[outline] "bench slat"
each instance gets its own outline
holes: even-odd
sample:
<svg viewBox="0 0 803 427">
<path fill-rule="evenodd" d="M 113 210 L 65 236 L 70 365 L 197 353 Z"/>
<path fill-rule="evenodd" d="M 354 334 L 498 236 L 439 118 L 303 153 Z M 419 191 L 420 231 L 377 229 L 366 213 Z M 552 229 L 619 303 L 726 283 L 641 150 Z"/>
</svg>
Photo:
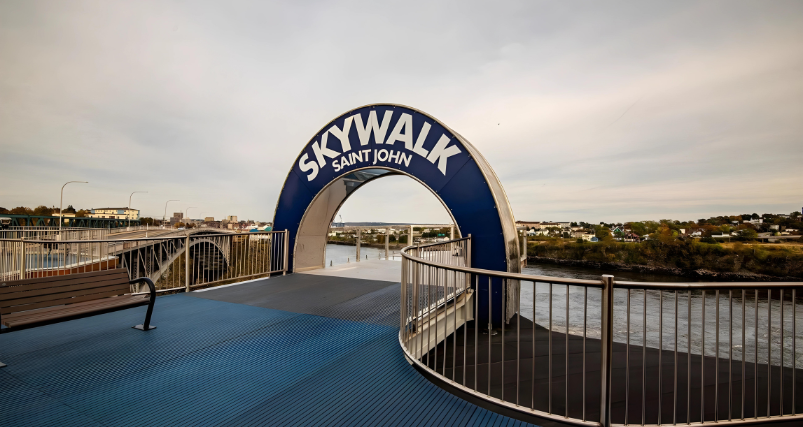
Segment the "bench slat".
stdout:
<svg viewBox="0 0 803 427">
<path fill-rule="evenodd" d="M 48 289 L 87 282 L 92 282 L 114 278 L 128 281 L 128 272 L 124 269 L 116 269 L 97 272 L 74 274 L 33 279 L 29 279 L 3 282 L 6 286 L 0 286 L 0 300 L 7 298 L 7 294 L 38 289 Z"/>
<path fill-rule="evenodd" d="M 95 287 L 88 289 L 84 289 L 72 292 L 52 293 L 17 299 L 11 299 L 0 302 L 0 313 L 5 314 L 4 309 L 10 308 L 16 311 L 21 311 L 16 307 L 22 307 L 22 310 L 26 310 L 26 306 L 32 304 L 49 301 L 58 301 L 85 296 L 111 292 L 116 292 L 112 295 L 123 295 L 129 293 L 130 288 L 127 283 L 123 284 L 116 282 L 110 282 L 100 287 Z M 64 303 L 55 303 L 51 305 L 61 305 Z"/>
<path fill-rule="evenodd" d="M 124 305 L 133 298 L 137 301 L 143 300 L 147 303 L 147 298 L 141 298 L 144 296 L 136 296 L 126 295 L 128 296 L 113 297 L 97 300 L 93 300 L 72 304 L 53 307 L 47 307 L 39 309 L 13 313 L 3 317 L 4 320 L 14 321 L 14 319 L 27 318 L 33 319 L 42 318 L 50 318 L 59 313 L 74 314 L 92 310 L 96 306 L 102 307 L 109 306 Z"/>
<path fill-rule="evenodd" d="M 19 304 L 18 300 L 46 295 L 56 295 L 69 294 L 69 296 L 79 296 L 85 294 L 93 293 L 91 289 L 108 287 L 110 285 L 120 285 L 121 289 L 125 289 L 124 293 L 128 293 L 130 288 L 127 277 L 123 280 L 116 278 L 90 282 L 74 284 L 69 286 L 62 286 L 50 288 L 27 290 L 5 295 L 0 300 L 0 307 L 15 305 Z"/>
<path fill-rule="evenodd" d="M 107 300 L 115 300 L 128 297 L 131 295 L 124 295 L 122 296 L 118 296 L 100 299 L 101 300 L 93 300 L 65 305 L 60 305 L 18 312 L 8 314 L 3 316 L 3 320 L 7 317 L 12 318 L 16 316 L 25 316 L 31 313 L 45 314 L 52 311 L 62 311 L 68 308 L 74 308 L 78 310 L 85 306 L 90 306 L 94 303 L 102 303 Z M 145 298 L 147 302 L 149 295 L 137 295 Z"/>
<path fill-rule="evenodd" d="M 55 299 L 40 302 L 31 304 L 0 308 L 0 315 L 5 315 L 10 313 L 30 310 L 58 305 L 69 304 L 80 302 L 121 295 L 120 289 L 114 289 L 112 290 L 107 290 L 93 294 L 74 297 Z"/>
<path fill-rule="evenodd" d="M 86 279 L 93 277 L 114 274 L 118 274 L 122 272 L 126 272 L 126 268 L 118 268 L 94 271 L 70 274 L 68 275 L 56 275 L 10 281 L 5 282 L 20 285 L 43 284 L 74 278 L 79 275 Z"/>
<path fill-rule="evenodd" d="M 90 301 L 47 309 L 34 310 L 12 314 L 3 317 L 3 324 L 9 328 L 45 322 L 62 318 L 70 317 L 82 314 L 95 312 L 128 306 L 134 306 L 148 303 L 148 298 L 141 295 L 129 295 L 126 296 Z"/>
</svg>

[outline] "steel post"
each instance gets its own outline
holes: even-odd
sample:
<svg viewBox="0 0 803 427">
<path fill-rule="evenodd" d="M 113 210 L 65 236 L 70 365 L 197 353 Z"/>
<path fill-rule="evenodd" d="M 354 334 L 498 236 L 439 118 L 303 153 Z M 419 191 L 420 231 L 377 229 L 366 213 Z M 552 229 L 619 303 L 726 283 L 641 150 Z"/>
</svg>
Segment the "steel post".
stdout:
<svg viewBox="0 0 803 427">
<path fill-rule="evenodd" d="M 26 262 L 25 243 L 22 239 L 20 242 L 20 280 L 24 280 L 26 277 Z"/>
<path fill-rule="evenodd" d="M 357 262 L 360 262 L 360 253 L 361 233 L 361 229 L 357 227 L 356 238 L 356 256 Z"/>
<path fill-rule="evenodd" d="M 390 228 L 388 227 L 385 232 L 385 259 L 388 260 L 389 258 L 389 246 Z"/>
<path fill-rule="evenodd" d="M 283 265 L 283 275 L 286 275 L 289 267 L 289 262 L 288 258 L 289 250 L 289 233 L 286 229 L 284 232 Z"/>
<path fill-rule="evenodd" d="M 185 260 L 185 292 L 190 292 L 190 263 L 189 259 L 190 241 L 190 237 L 188 231 L 185 240 L 185 246 L 184 250 Z"/>
<path fill-rule="evenodd" d="M 602 285 L 603 283 L 601 302 L 601 392 L 600 423 L 605 427 L 609 427 L 611 424 L 610 416 L 611 398 L 612 351 L 613 341 L 612 337 L 613 333 L 613 300 L 614 276 L 610 275 L 602 275 Z"/>
<path fill-rule="evenodd" d="M 522 267 L 526 267 L 527 265 L 527 236 L 526 232 L 522 232 L 521 237 L 521 252 L 520 257 L 522 261 Z"/>
</svg>

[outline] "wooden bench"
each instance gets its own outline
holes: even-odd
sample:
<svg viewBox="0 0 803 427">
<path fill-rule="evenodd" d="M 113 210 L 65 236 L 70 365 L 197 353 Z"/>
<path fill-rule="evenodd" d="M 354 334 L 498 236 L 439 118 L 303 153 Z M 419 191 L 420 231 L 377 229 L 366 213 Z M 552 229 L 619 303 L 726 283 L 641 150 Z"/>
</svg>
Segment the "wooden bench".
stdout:
<svg viewBox="0 0 803 427">
<path fill-rule="evenodd" d="M 140 278 L 130 281 L 126 269 L 118 269 L 14 281 L 0 282 L 0 324 L 7 327 L 3 331 L 28 327 L 117 310 L 134 306 L 148 304 L 144 323 L 133 327 L 145 331 L 156 328 L 150 322 L 156 295 L 154 283 L 149 278 Z M 130 284 L 143 281 L 148 284 L 150 293 L 142 295 L 131 295 Z"/>
</svg>

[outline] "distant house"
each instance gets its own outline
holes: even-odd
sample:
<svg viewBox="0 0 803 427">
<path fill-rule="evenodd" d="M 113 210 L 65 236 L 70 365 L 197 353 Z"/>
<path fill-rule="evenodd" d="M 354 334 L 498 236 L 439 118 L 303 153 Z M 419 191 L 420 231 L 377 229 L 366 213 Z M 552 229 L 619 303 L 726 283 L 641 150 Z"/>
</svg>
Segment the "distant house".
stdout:
<svg viewBox="0 0 803 427">
<path fill-rule="evenodd" d="M 528 229 L 540 229 L 540 226 L 541 222 L 525 221 L 516 221 L 516 226 L 519 227 L 524 227 Z"/>
<path fill-rule="evenodd" d="M 90 210 L 90 214 L 88 216 L 92 218 L 99 218 L 122 219 L 139 219 L 139 210 L 133 209 L 124 208 L 94 208 Z"/>
<path fill-rule="evenodd" d="M 577 239 L 581 239 L 585 241 L 591 241 L 591 237 L 595 237 L 594 234 L 588 232 L 584 230 L 579 230 L 581 231 L 576 231 L 572 233 L 573 237 Z"/>
</svg>

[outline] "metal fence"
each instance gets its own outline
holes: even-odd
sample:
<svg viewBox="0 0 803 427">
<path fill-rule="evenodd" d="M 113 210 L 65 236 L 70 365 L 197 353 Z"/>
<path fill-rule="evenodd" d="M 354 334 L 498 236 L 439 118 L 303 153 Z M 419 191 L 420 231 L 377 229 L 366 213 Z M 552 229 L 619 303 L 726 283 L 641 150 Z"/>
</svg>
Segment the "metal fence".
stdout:
<svg viewBox="0 0 803 427">
<path fill-rule="evenodd" d="M 109 234 L 109 229 L 87 228 L 64 228 L 60 231 L 58 227 L 54 227 L 40 226 L 36 227 L 18 226 L 13 226 L 6 229 L 0 229 L 0 239 L 18 239 L 41 240 L 96 240 L 106 238 Z"/>
<path fill-rule="evenodd" d="M 179 236 L 130 239 L 74 240 L 48 240 L 0 239 L 0 280 L 9 281 L 80 273 L 117 268 L 126 268 L 131 279 L 147 277 L 154 281 L 159 291 L 182 289 L 189 290 L 195 287 L 225 284 L 287 271 L 287 234 L 285 230 L 253 233 L 198 233 Z"/>
<path fill-rule="evenodd" d="M 411 362 L 464 393 L 526 415 L 577 425 L 650 425 L 673 424 L 696 425 L 713 422 L 721 424 L 756 424 L 786 420 L 803 422 L 803 403 L 795 391 L 803 358 L 797 351 L 798 283 L 647 283 L 616 281 L 613 276 L 601 276 L 599 281 L 570 279 L 499 272 L 470 268 L 470 237 L 432 247 L 407 247 L 403 251 L 400 343 Z M 495 319 L 494 314 L 516 313 L 504 322 L 478 324 L 480 319 Z M 455 244 L 467 252 L 455 257 Z"/>
</svg>

